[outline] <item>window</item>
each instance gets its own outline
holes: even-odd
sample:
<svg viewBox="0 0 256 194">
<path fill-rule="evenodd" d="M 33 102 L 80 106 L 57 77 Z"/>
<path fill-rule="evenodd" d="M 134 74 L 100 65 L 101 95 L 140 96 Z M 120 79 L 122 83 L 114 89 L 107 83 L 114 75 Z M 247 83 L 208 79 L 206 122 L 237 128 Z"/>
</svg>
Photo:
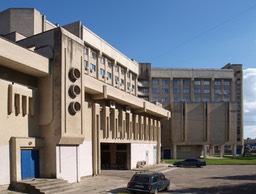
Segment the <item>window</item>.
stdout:
<svg viewBox="0 0 256 194">
<path fill-rule="evenodd" d="M 105 59 L 106 58 L 102 57 L 100 59 L 101 64 L 105 64 Z"/>
<path fill-rule="evenodd" d="M 153 85 L 159 85 L 159 80 L 153 79 L 152 82 Z"/>
<path fill-rule="evenodd" d="M 159 102 L 161 100 L 157 97 L 153 97 L 152 100 L 152 102 Z"/>
<path fill-rule="evenodd" d="M 174 97 L 174 102 L 179 102 L 179 97 Z"/>
<path fill-rule="evenodd" d="M 210 102 L 210 98 L 208 97 L 207 97 L 202 100 L 205 102 Z"/>
<path fill-rule="evenodd" d="M 162 81 L 162 85 L 169 85 L 169 80 L 165 79 L 163 80 Z"/>
<path fill-rule="evenodd" d="M 125 84 L 124 83 L 124 79 L 121 79 L 121 85 Z"/>
<path fill-rule="evenodd" d="M 209 94 L 210 92 L 210 90 L 208 89 L 204 89 L 204 94 Z"/>
<path fill-rule="evenodd" d="M 215 89 L 215 94 L 221 94 L 221 90 L 217 89 L 216 91 Z"/>
<path fill-rule="evenodd" d="M 174 88 L 173 91 L 174 94 L 179 94 L 179 89 L 178 88 Z"/>
<path fill-rule="evenodd" d="M 200 97 L 196 97 L 195 100 L 195 102 L 200 102 L 201 100 L 201 98 Z"/>
<path fill-rule="evenodd" d="M 215 81 L 214 84 L 216 86 L 220 86 L 221 85 L 221 81 L 219 80 L 217 81 Z"/>
<path fill-rule="evenodd" d="M 135 78 L 135 75 L 133 73 L 132 75 L 132 79 L 134 82 Z"/>
<path fill-rule="evenodd" d="M 194 83 L 194 85 L 198 85 L 197 86 L 201 85 L 201 82 L 198 80 L 197 79 Z"/>
<path fill-rule="evenodd" d="M 224 98 L 224 102 L 230 102 L 230 98 Z"/>
<path fill-rule="evenodd" d="M 162 91 L 163 94 L 168 94 L 169 93 L 169 89 L 167 88 L 163 88 Z"/>
<path fill-rule="evenodd" d="M 130 73 L 128 71 L 127 76 L 127 78 L 130 78 Z"/>
<path fill-rule="evenodd" d="M 152 88 L 152 93 L 154 94 L 158 94 L 159 93 L 159 89 L 157 88 Z"/>
<path fill-rule="evenodd" d="M 183 85 L 185 85 L 189 86 L 190 84 L 190 80 L 185 79 L 184 81 L 183 79 Z"/>
<path fill-rule="evenodd" d="M 90 71 L 93 72 L 96 70 L 96 66 L 95 65 L 91 63 L 90 66 Z"/>
<path fill-rule="evenodd" d="M 146 80 L 144 80 L 140 82 L 144 85 L 148 85 L 149 82 Z"/>
<path fill-rule="evenodd" d="M 190 102 L 190 98 L 188 97 L 186 97 L 182 100 L 185 102 Z"/>
<path fill-rule="evenodd" d="M 100 71 L 100 75 L 104 76 L 105 74 L 105 70 L 101 68 Z"/>
<path fill-rule="evenodd" d="M 178 79 L 174 79 L 173 81 L 173 85 L 177 86 L 178 84 L 179 86 L 180 81 Z"/>
<path fill-rule="evenodd" d="M 146 88 L 143 88 L 141 91 L 146 94 L 147 93 L 150 91 Z"/>
<path fill-rule="evenodd" d="M 96 59 L 96 52 L 92 51 L 90 53 L 90 57 L 94 59 Z"/>
<path fill-rule="evenodd" d="M 119 81 L 119 77 L 115 76 L 115 81 L 118 82 Z"/>
<path fill-rule="evenodd" d="M 119 68 L 116 64 L 115 68 L 115 72 L 119 72 Z"/>
<path fill-rule="evenodd" d="M 164 97 L 163 100 L 163 102 L 168 103 L 169 101 L 169 97 Z"/>
<path fill-rule="evenodd" d="M 107 72 L 107 77 L 110 79 L 112 79 L 112 74 L 109 72 Z"/>
<path fill-rule="evenodd" d="M 229 90 L 224 90 L 224 94 L 227 95 L 231 93 L 231 91 Z"/>
<path fill-rule="evenodd" d="M 201 90 L 199 89 L 195 89 L 194 92 L 196 94 L 200 94 L 201 92 Z"/>
<path fill-rule="evenodd" d="M 88 68 L 88 61 L 86 60 L 84 60 L 84 69 L 87 70 Z"/>
<path fill-rule="evenodd" d="M 125 71 L 125 69 L 121 67 L 121 74 L 124 75 Z"/>
<path fill-rule="evenodd" d="M 86 46 L 84 49 L 84 54 L 87 55 L 88 53 L 88 48 Z"/>
<path fill-rule="evenodd" d="M 111 68 L 112 70 L 112 62 L 108 60 L 108 68 Z"/>
<path fill-rule="evenodd" d="M 209 86 L 210 85 L 210 81 L 206 80 L 205 79 L 204 84 L 205 86 Z"/>
<path fill-rule="evenodd" d="M 230 86 L 231 84 L 231 82 L 227 80 L 225 80 L 224 83 L 225 86 Z"/>
<path fill-rule="evenodd" d="M 218 98 L 215 98 L 215 102 L 221 102 L 222 99 L 220 97 L 216 97 Z"/>
<path fill-rule="evenodd" d="M 190 92 L 190 90 L 188 89 L 183 89 L 183 93 L 185 94 L 189 94 Z"/>
</svg>

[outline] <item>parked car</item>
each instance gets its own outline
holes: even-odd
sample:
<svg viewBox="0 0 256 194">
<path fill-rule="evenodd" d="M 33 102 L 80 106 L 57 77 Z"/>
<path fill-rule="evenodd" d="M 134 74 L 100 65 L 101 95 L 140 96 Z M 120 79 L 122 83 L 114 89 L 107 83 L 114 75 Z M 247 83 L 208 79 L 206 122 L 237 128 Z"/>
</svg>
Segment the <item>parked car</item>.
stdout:
<svg viewBox="0 0 256 194">
<path fill-rule="evenodd" d="M 206 166 L 206 162 L 204 160 L 196 159 L 184 159 L 186 160 L 174 162 L 173 165 L 178 167 L 187 166 L 193 166 L 197 167 Z"/>
<path fill-rule="evenodd" d="M 134 192 L 139 192 L 154 193 L 158 193 L 158 191 L 164 190 L 168 190 L 168 189 L 170 185 L 170 180 L 166 178 L 164 174 L 163 173 L 155 172 L 139 172 L 135 174 L 134 174 L 130 181 L 127 185 L 127 190 Z"/>
</svg>

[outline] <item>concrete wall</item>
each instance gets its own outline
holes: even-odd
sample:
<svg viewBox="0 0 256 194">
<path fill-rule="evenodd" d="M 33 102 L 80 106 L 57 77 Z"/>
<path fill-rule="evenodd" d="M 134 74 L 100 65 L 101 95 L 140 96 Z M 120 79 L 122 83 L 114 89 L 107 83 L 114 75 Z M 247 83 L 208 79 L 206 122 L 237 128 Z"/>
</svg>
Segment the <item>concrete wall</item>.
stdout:
<svg viewBox="0 0 256 194">
<path fill-rule="evenodd" d="M 156 155 L 157 149 L 157 144 L 152 143 L 148 144 L 144 143 L 131 143 L 131 169 L 136 168 L 136 166 L 138 161 L 144 161 L 148 162 L 145 164 L 149 165 L 156 164 L 157 158 L 156 160 L 157 154 Z"/>
</svg>

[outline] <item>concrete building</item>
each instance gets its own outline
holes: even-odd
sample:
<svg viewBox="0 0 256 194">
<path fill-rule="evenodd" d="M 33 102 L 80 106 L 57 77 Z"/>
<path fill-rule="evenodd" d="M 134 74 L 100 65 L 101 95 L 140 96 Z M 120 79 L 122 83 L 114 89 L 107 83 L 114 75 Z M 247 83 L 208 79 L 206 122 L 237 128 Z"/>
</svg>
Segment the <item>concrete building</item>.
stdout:
<svg viewBox="0 0 256 194">
<path fill-rule="evenodd" d="M 225 147 L 230 148 L 234 155 L 242 153 L 243 145 L 243 108 L 242 65 L 236 64 L 228 64 L 221 69 L 190 69 L 168 68 L 151 68 L 151 63 L 140 63 L 139 86 L 139 96 L 144 99 L 156 103 L 161 103 L 164 108 L 172 112 L 172 118 L 168 121 L 162 121 L 163 128 L 162 137 L 162 158 L 179 158 L 200 157 L 202 153 L 204 156 L 213 155 L 216 151 L 221 157 L 225 152 Z"/>
<path fill-rule="evenodd" d="M 160 120 L 170 118 L 170 111 L 137 97 L 139 63 L 130 59 L 84 26 L 79 21 L 61 27 L 46 20 L 46 17 L 34 9 L 8 9 L 0 13 L 0 108 L 0 151 L 1 155 L 0 162 L 0 185 L 8 185 L 12 182 L 30 178 L 41 177 L 62 178 L 71 182 L 80 181 L 81 177 L 100 174 L 102 169 L 134 169 L 138 163 L 154 164 L 160 162 L 161 127 Z"/>
</svg>

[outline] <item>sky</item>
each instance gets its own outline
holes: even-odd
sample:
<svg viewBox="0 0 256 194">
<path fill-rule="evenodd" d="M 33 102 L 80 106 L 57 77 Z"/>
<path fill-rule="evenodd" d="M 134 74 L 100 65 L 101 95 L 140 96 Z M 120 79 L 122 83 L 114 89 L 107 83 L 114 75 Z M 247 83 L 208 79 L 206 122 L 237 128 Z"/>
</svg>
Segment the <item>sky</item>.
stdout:
<svg viewBox="0 0 256 194">
<path fill-rule="evenodd" d="M 46 15 L 46 19 L 51 22 L 63 25 L 77 21 L 81 21 L 85 26 L 130 58 L 134 59 L 139 62 L 150 62 L 152 67 L 187 68 L 215 68 L 219 69 L 228 63 L 237 64 L 243 64 L 244 76 L 244 138 L 256 138 L 256 24 L 256 0 L 72 0 L 0 0 L 0 11 L 10 8 L 24 7 L 37 9 L 41 14 Z"/>
</svg>

